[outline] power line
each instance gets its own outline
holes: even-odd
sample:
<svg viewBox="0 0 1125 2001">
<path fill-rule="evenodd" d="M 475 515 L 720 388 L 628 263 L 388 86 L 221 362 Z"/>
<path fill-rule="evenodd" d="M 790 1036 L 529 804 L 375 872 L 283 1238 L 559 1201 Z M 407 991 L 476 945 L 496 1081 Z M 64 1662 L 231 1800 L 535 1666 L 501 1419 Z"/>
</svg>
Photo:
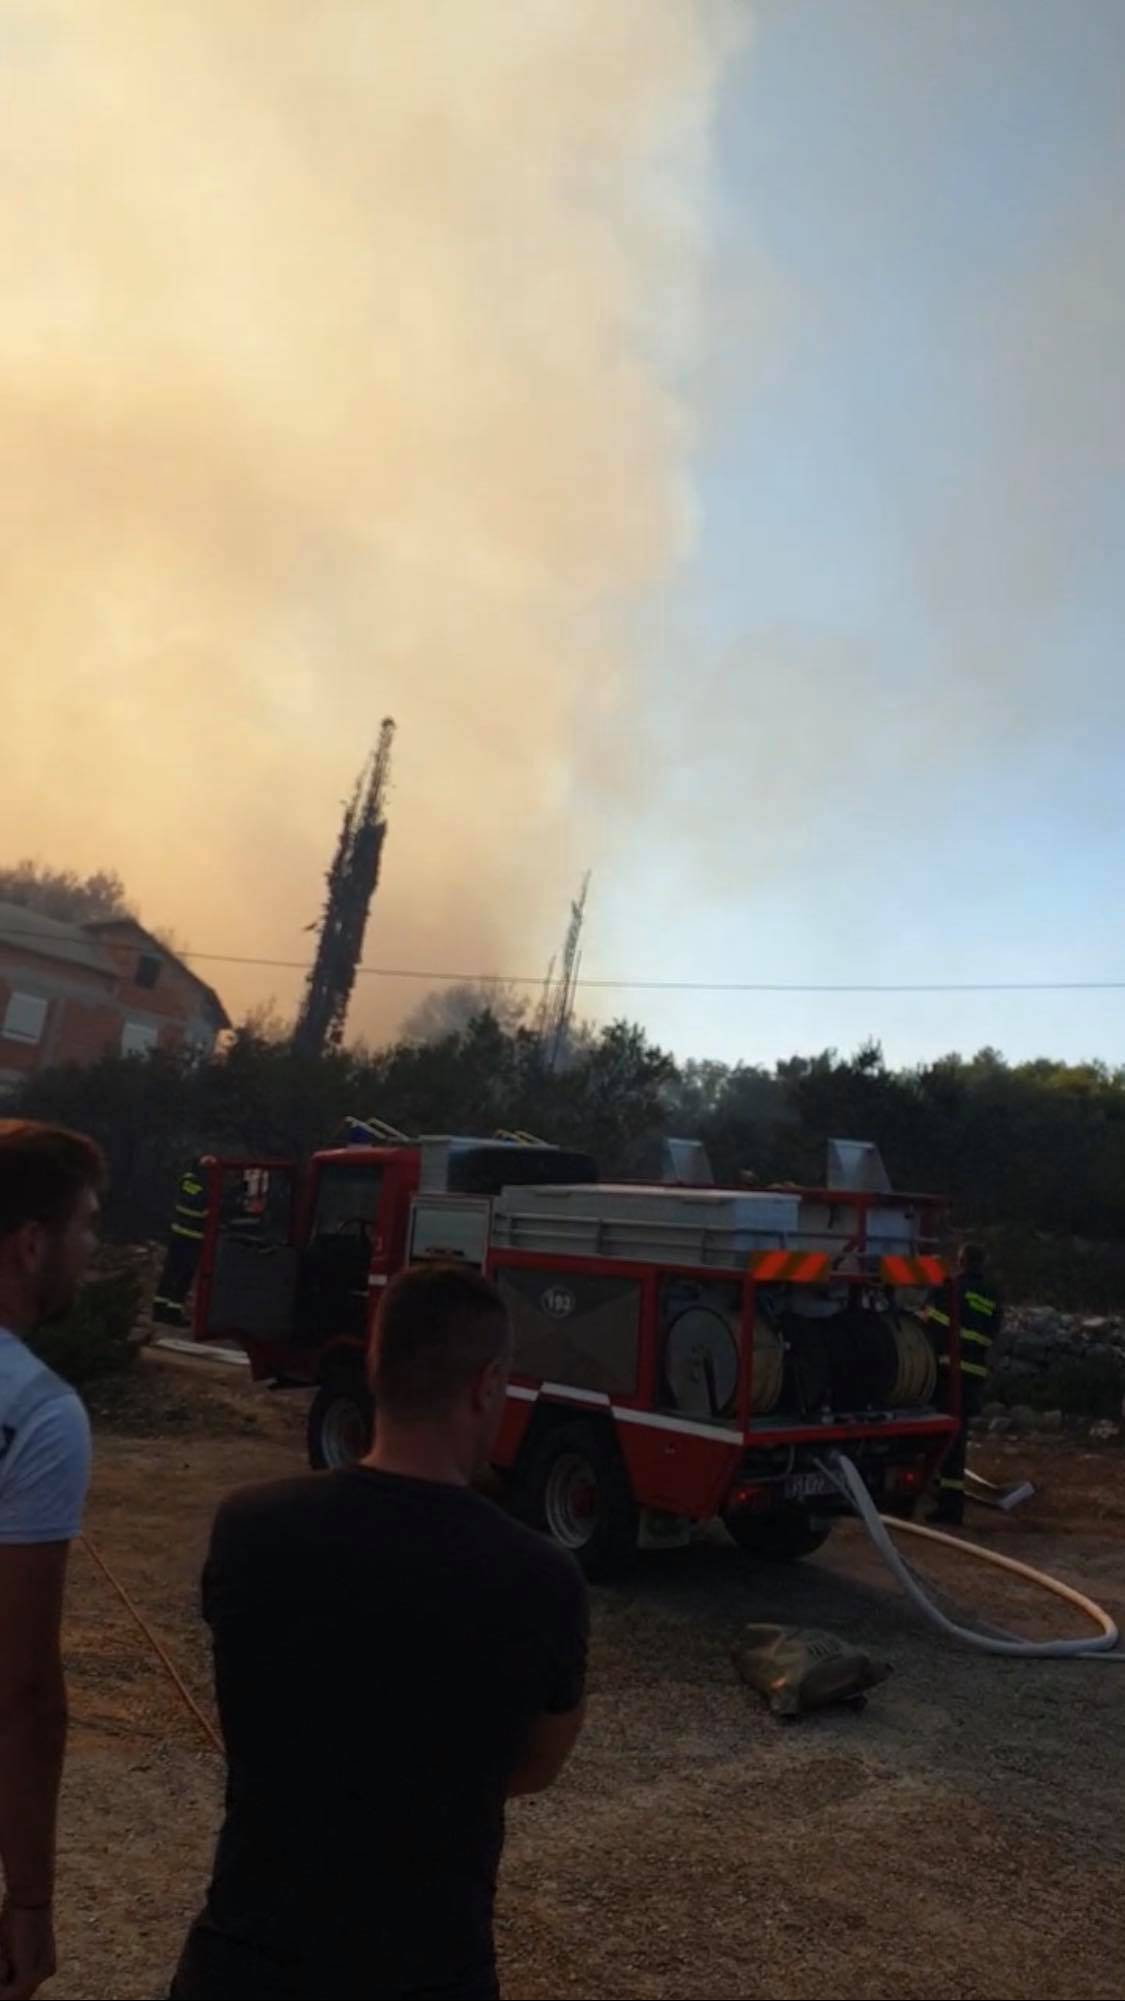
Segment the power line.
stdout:
<svg viewBox="0 0 1125 2001">
<path fill-rule="evenodd" d="M 619 990 L 701 993 L 768 994 L 953 994 L 960 993 L 1125 991 L 1125 980 L 934 983 L 802 983 L 663 980 L 624 977 L 616 978 L 579 978 L 574 985 L 585 990 Z M 360 967 L 357 972 L 368 977 L 493 986 L 541 986 L 542 975 L 487 974 L 400 968 Z M 282 966 L 305 970 L 298 962 L 231 960 L 227 963 Z M 217 955 L 193 955 L 212 958 Z"/>
<path fill-rule="evenodd" d="M 684 980 L 623 976 L 619 977 L 580 977 L 575 984 L 585 990 L 621 990 L 700 993 L 807 995 L 885 994 L 889 995 L 1030 992 L 1102 992 L 1125 991 L 1125 979 L 1100 979 L 946 982 L 781 982 Z M 517 986 L 542 987 L 542 974 L 523 975 L 413 968 L 361 966 L 356 970 L 361 977 L 500 987 Z M 175 948 L 171 955 L 183 960 L 308 973 L 310 961 L 230 954 Z M 43 939 L 42 931 L 6 925 L 0 933 L 0 947 L 15 935 Z"/>
</svg>

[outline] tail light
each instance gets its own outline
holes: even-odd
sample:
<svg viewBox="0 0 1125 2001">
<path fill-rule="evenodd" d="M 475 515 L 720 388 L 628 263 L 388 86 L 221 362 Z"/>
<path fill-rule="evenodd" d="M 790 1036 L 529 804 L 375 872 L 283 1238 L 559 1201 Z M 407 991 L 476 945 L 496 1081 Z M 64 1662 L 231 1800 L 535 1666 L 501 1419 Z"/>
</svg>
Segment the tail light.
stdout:
<svg viewBox="0 0 1125 2001">
<path fill-rule="evenodd" d="M 925 1471 L 923 1465 L 916 1463 L 893 1466 L 887 1470 L 886 1488 L 888 1492 L 910 1495 L 920 1493 L 925 1485 Z"/>
</svg>

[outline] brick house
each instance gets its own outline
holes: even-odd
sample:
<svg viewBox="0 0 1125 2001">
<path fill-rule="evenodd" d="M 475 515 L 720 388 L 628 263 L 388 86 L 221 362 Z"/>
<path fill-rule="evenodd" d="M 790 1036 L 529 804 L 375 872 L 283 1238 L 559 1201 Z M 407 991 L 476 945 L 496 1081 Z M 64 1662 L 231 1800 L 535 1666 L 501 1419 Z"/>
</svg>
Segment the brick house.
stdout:
<svg viewBox="0 0 1125 2001">
<path fill-rule="evenodd" d="M 218 1034 L 231 1024 L 216 994 L 167 948 L 131 918 L 65 924 L 18 905 L 0 901 L 0 1094 L 9 1093 L 33 1072 L 56 1064 L 93 1062 L 107 1053 L 144 1055 L 155 1049 L 189 1049 L 204 1057 L 213 1051 Z"/>
</svg>

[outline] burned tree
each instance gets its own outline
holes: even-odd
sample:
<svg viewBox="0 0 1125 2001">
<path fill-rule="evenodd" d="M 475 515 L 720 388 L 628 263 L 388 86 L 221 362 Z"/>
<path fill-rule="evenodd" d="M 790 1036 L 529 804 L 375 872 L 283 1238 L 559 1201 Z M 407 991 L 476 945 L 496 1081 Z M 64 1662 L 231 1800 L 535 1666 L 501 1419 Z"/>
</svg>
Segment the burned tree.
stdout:
<svg viewBox="0 0 1125 2001">
<path fill-rule="evenodd" d="M 293 1036 L 293 1048 L 311 1055 L 341 1046 L 356 973 L 361 959 L 370 905 L 377 886 L 386 828 L 385 801 L 395 724 L 389 717 L 382 722 L 376 749 L 364 769 L 345 811 L 334 859 L 327 875 L 328 892 L 320 924 L 318 948 Z"/>
</svg>

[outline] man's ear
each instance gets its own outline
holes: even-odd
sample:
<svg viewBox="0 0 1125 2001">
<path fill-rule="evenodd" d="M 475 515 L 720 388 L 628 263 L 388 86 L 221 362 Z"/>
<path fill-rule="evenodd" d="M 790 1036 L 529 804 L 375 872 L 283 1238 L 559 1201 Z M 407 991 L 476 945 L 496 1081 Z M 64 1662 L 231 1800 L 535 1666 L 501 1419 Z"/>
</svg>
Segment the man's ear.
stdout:
<svg viewBox="0 0 1125 2001">
<path fill-rule="evenodd" d="M 47 1249 L 48 1233 L 43 1223 L 36 1220 L 28 1220 L 13 1235 L 11 1241 L 19 1267 L 26 1274 L 38 1274 L 42 1267 Z"/>
<path fill-rule="evenodd" d="M 500 1357 L 485 1365 L 473 1380 L 472 1389 L 472 1408 L 478 1413 L 492 1406 L 501 1392 L 506 1371 L 505 1359 Z"/>
</svg>

